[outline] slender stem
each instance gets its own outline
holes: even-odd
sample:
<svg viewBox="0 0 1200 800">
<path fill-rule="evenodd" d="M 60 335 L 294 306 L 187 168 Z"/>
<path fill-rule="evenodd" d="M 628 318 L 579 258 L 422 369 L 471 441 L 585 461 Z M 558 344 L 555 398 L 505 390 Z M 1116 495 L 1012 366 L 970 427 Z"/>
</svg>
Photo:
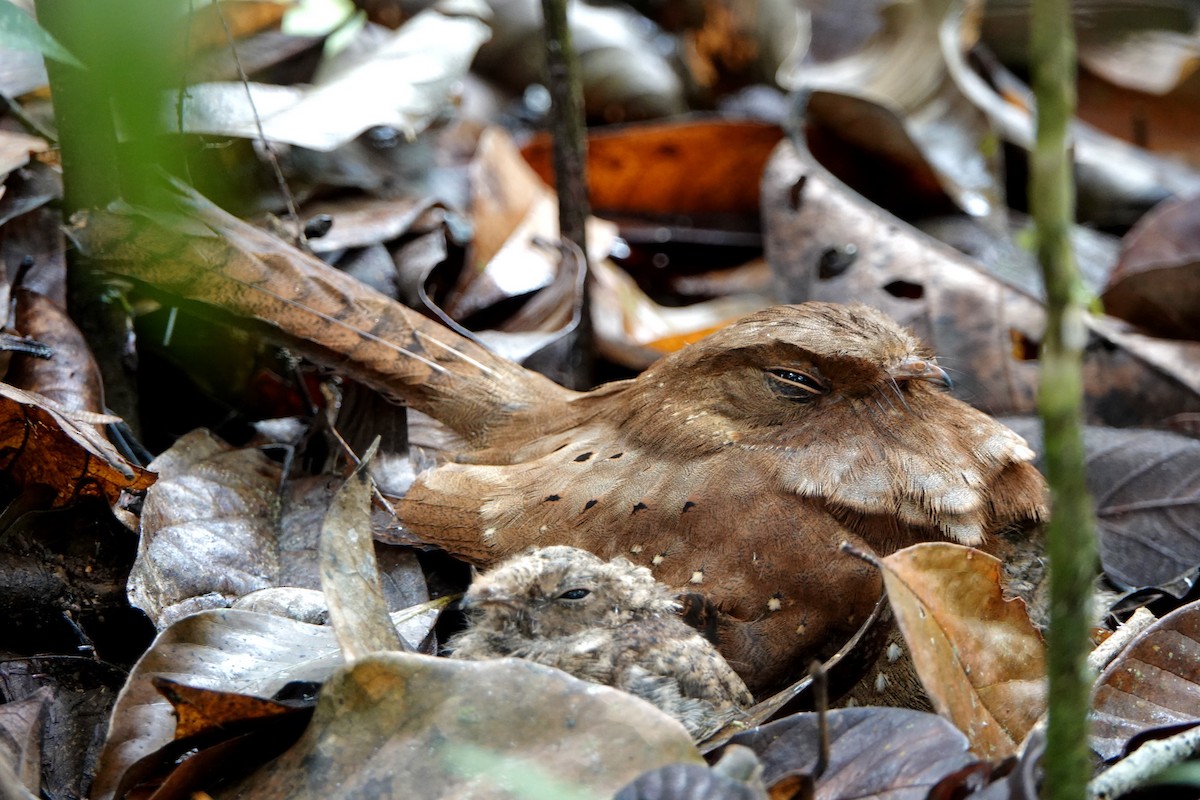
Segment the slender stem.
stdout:
<svg viewBox="0 0 1200 800">
<path fill-rule="evenodd" d="M 1051 576 L 1048 657 L 1050 707 L 1042 795 L 1050 800 L 1084 799 L 1092 768 L 1086 733 L 1091 680 L 1087 665 L 1091 589 L 1097 565 L 1092 502 L 1085 486 L 1082 435 L 1082 351 L 1087 339 L 1085 294 L 1073 259 L 1069 238 L 1075 203 L 1068 134 L 1075 107 L 1075 42 L 1067 0 L 1033 0 L 1031 46 L 1034 90 L 1038 101 L 1037 136 L 1030 177 L 1030 205 L 1036 225 L 1038 248 L 1047 293 L 1047 327 L 1041 351 L 1042 364 L 1039 406 L 1045 430 L 1046 472 L 1051 494 L 1052 518 L 1047 532 Z"/>
<path fill-rule="evenodd" d="M 586 167 L 587 155 L 586 132 L 580 71 L 573 45 L 567 15 L 568 0 L 542 0 L 545 30 L 547 87 L 552 99 L 552 123 L 555 181 L 559 204 L 560 237 L 577 245 L 583 256 L 587 269 L 586 221 L 590 213 Z M 592 333 L 588 297 L 588 281 L 584 281 L 581 302 L 581 317 L 575 333 L 575 352 L 580 362 L 570 371 L 574 379 L 572 388 L 580 389 L 589 388 L 592 382 Z"/>
<path fill-rule="evenodd" d="M 567 18 L 567 0 L 542 0 L 545 29 L 547 82 L 552 101 L 553 150 L 557 192 L 559 197 L 559 223 L 562 237 L 574 243 L 586 252 L 584 233 L 585 221 L 589 213 L 587 190 L 585 125 L 580 77 Z"/>
</svg>

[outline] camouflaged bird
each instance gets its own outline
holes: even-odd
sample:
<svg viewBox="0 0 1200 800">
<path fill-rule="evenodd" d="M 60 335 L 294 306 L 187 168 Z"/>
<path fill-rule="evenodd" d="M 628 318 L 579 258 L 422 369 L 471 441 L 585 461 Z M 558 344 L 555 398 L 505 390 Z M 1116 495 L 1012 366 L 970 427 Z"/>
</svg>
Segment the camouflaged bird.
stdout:
<svg viewBox="0 0 1200 800">
<path fill-rule="evenodd" d="M 482 566 L 532 546 L 567 544 L 610 558 L 620 555 L 649 568 L 657 579 L 677 591 L 702 596 L 710 613 L 710 630 L 721 652 L 756 693 L 780 686 L 811 658 L 832 654 L 869 614 L 882 589 L 876 569 L 840 550 L 842 543 L 883 555 L 918 541 L 943 540 L 982 546 L 994 530 L 1039 522 L 1045 514 L 1043 481 L 1023 440 L 999 422 L 943 392 L 946 376 L 915 337 L 881 312 L 865 306 L 810 303 L 765 309 L 664 358 L 636 378 L 577 394 L 552 386 L 542 397 L 532 397 L 535 381 L 504 389 L 483 378 L 458 383 L 479 412 L 457 420 L 436 397 L 413 404 L 466 435 L 475 447 L 419 477 L 397 508 L 401 520 L 418 537 Z"/>
<path fill-rule="evenodd" d="M 468 629 L 451 639 L 447 646 L 454 658 L 471 659 L 518 657 L 560 669 L 581 679 L 618 688 L 646 700 L 682 722 L 694 739 L 702 740 L 717 732 L 754 701 L 743 682 L 708 641 L 678 617 L 679 605 L 670 592 L 653 578 L 649 570 L 619 557 L 607 562 L 579 548 L 559 546 L 536 549 L 501 563 L 475 579 L 462 602 L 472 618 Z"/>
<path fill-rule="evenodd" d="M 882 555 L 919 540 L 947 540 L 986 547 L 990 534 L 1043 519 L 1045 487 L 1024 441 L 997 421 L 944 393 L 945 374 L 915 337 L 877 309 L 816 303 L 768 308 L 662 359 L 636 378 L 576 393 L 495 354 L 307 255 L 286 249 L 279 241 L 191 194 L 179 202 L 198 225 L 167 228 L 158 213 L 92 210 L 69 229 L 76 246 L 109 271 L 193 301 L 214 305 L 267 326 L 291 347 L 434 418 L 458 435 L 461 447 L 448 462 L 421 474 L 397 507 L 402 522 L 417 537 L 483 567 L 533 546 L 573 545 L 607 558 L 623 555 L 675 590 L 702 598 L 711 633 L 720 651 L 756 693 L 777 687 L 816 658 L 834 652 L 869 614 L 882 588 L 875 569 L 839 549 L 842 542 Z"/>
</svg>

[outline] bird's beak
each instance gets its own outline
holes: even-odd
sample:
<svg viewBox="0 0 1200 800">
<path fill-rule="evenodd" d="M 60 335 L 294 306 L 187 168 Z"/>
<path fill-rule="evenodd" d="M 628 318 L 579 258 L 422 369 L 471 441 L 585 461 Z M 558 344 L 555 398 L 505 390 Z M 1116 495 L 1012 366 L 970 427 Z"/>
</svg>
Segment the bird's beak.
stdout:
<svg viewBox="0 0 1200 800">
<path fill-rule="evenodd" d="M 464 611 L 471 611 L 490 606 L 516 606 L 514 599 L 503 593 L 487 588 L 476 588 L 466 593 L 460 600 L 460 608 Z"/>
<path fill-rule="evenodd" d="M 889 370 L 889 375 L 896 380 L 922 380 L 939 384 L 948 389 L 952 388 L 953 384 L 948 374 L 931 359 L 911 357 L 904 360 Z"/>
</svg>

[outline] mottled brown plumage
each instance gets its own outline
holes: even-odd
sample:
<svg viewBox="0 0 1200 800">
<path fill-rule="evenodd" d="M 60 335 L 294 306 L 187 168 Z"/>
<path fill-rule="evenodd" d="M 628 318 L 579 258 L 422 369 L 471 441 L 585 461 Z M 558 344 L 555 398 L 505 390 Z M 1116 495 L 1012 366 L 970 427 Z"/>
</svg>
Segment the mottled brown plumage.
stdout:
<svg viewBox="0 0 1200 800">
<path fill-rule="evenodd" d="M 697 740 L 707 738 L 737 716 L 754 700 L 742 681 L 709 642 L 677 616 L 679 605 L 670 592 L 653 578 L 649 570 L 619 557 L 607 562 L 578 548 L 560 546 L 537 549 L 503 562 L 475 580 L 463 600 L 472 617 L 470 627 L 447 643 L 453 657 L 473 660 L 515 656 L 563 670 L 582 679 L 618 688 L 640 697 L 680 720 Z"/>
<path fill-rule="evenodd" d="M 659 362 L 636 379 L 574 393 L 481 347 L 181 189 L 180 203 L 194 219 L 186 230 L 163 226 L 161 213 L 94 211 L 71 226 L 76 245 L 114 272 L 196 302 L 212 304 L 266 325 L 298 351 L 405 402 L 451 428 L 462 440 L 455 460 L 421 475 L 398 507 L 402 520 L 417 536 L 483 566 L 532 546 L 575 545 L 607 558 L 623 554 L 672 588 L 699 594 L 711 605 L 719 649 L 754 691 L 772 688 L 812 657 L 835 650 L 870 612 L 881 586 L 872 567 L 839 551 L 841 541 L 882 554 L 917 540 L 944 539 L 979 545 L 992 531 L 1042 518 L 1044 486 L 1024 442 L 1000 423 L 939 391 L 940 373 L 916 339 L 883 314 L 866 307 L 813 303 L 762 310 Z"/>
<path fill-rule="evenodd" d="M 483 566 L 533 545 L 569 544 L 608 558 L 619 555 L 650 568 L 657 579 L 677 590 L 702 594 L 716 610 L 717 647 L 755 692 L 778 686 L 811 657 L 835 651 L 869 613 L 882 587 L 874 568 L 839 551 L 842 541 L 883 555 L 915 541 L 945 539 L 978 546 L 998 528 L 1040 520 L 1045 487 L 1024 441 L 998 422 L 941 391 L 945 376 L 915 338 L 879 311 L 863 306 L 811 303 L 760 311 L 657 363 L 634 380 L 609 384 L 585 394 L 549 391 L 542 402 L 496 409 L 483 429 L 440 417 L 461 431 L 473 430 L 476 448 L 420 477 L 398 508 L 402 521 L 421 538 Z M 421 409 L 439 417 L 437 402 Z"/>
</svg>

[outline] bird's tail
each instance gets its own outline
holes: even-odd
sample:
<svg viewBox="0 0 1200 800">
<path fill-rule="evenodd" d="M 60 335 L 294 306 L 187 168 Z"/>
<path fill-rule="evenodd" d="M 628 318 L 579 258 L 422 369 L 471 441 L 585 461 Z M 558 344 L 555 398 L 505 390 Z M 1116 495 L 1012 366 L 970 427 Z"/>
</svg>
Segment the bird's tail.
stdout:
<svg viewBox="0 0 1200 800">
<path fill-rule="evenodd" d="M 174 186 L 170 213 L 121 205 L 76 214 L 68 234 L 94 267 L 181 300 L 206 305 L 250 321 L 308 357 L 393 396 L 440 420 L 471 442 L 486 447 L 488 433 L 525 414 L 534 414 L 573 394 L 544 377 L 503 358 L 269 234 L 234 217 L 184 186 Z"/>
</svg>

